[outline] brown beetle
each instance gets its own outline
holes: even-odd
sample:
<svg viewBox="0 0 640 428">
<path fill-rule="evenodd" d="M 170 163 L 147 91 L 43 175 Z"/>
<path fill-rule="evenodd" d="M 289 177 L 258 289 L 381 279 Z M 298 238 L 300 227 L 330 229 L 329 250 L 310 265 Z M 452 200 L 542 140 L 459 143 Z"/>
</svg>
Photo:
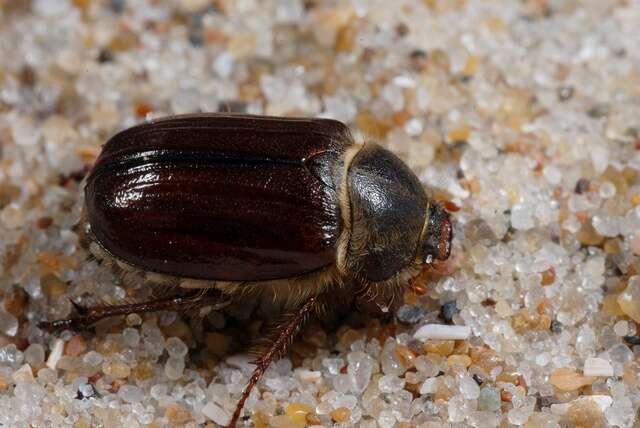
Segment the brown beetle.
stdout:
<svg viewBox="0 0 640 428">
<path fill-rule="evenodd" d="M 270 299 L 280 303 L 284 314 L 280 327 L 255 362 L 257 366 L 229 424 L 234 426 L 251 391 L 271 362 L 285 352 L 289 344 L 309 316 L 321 317 L 351 305 L 371 301 L 387 304 L 403 292 L 408 282 L 425 264 L 449 258 L 452 230 L 448 212 L 430 200 L 418 179 L 400 159 L 376 144 L 355 145 L 347 127 L 335 120 L 284 118 L 222 114 L 202 114 L 171 117 L 146 123 L 120 132 L 108 141 L 86 181 L 83 220 L 84 241 L 93 255 L 117 269 L 142 271 L 149 282 L 197 289 L 190 295 L 130 305 L 80 308 L 81 317 L 41 324 L 47 329 L 79 329 L 108 316 L 137 312 L 210 306 L 217 308 L 245 299 Z"/>
</svg>

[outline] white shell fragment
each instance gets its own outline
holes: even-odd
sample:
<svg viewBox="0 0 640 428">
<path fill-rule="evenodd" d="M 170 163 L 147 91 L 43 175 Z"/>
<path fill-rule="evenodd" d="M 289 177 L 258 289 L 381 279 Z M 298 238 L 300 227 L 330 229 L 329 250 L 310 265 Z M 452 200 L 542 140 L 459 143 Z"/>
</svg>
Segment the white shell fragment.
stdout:
<svg viewBox="0 0 640 428">
<path fill-rule="evenodd" d="M 609 361 L 601 358 L 590 357 L 585 360 L 583 372 L 585 376 L 600 376 L 609 377 L 614 375 L 614 371 L 612 366 Z"/>
<path fill-rule="evenodd" d="M 471 332 L 471 328 L 467 326 L 448 325 L 436 324 L 428 324 L 419 328 L 414 334 L 414 338 L 423 341 L 431 339 L 448 340 L 464 340 L 470 337 Z"/>
<path fill-rule="evenodd" d="M 47 360 L 46 364 L 50 369 L 55 370 L 58 362 L 63 355 L 64 347 L 64 341 L 61 339 L 56 339 L 53 345 L 52 345 L 50 354 Z"/>
</svg>

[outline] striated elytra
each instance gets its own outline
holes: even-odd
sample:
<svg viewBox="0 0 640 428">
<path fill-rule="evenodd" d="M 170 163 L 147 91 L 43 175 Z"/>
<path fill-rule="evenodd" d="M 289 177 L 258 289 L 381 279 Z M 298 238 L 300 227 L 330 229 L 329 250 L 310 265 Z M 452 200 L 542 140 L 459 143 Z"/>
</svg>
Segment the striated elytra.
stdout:
<svg viewBox="0 0 640 428">
<path fill-rule="evenodd" d="M 105 146 L 86 182 L 86 218 L 91 236 L 108 254 L 131 265 L 149 271 L 181 277 L 221 281 L 259 281 L 298 277 L 333 266 L 345 277 L 356 276 L 375 282 L 388 280 L 408 268 L 432 259 L 447 259 L 450 249 L 451 228 L 447 213 L 429 199 L 418 179 L 395 155 L 376 144 L 355 145 L 347 128 L 341 122 L 325 119 L 296 119 L 238 115 L 201 114 L 173 117 L 139 125 L 116 134 Z"/>
</svg>

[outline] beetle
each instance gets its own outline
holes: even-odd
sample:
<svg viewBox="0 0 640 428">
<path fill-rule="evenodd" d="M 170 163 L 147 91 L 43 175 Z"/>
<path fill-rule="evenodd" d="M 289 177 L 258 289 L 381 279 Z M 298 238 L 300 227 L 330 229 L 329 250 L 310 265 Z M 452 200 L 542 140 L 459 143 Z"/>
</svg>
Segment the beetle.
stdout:
<svg viewBox="0 0 640 428">
<path fill-rule="evenodd" d="M 228 426 L 234 426 L 250 393 L 271 362 L 285 352 L 292 339 L 311 316 L 321 318 L 341 308 L 372 301 L 387 306 L 405 290 L 409 280 L 425 266 L 448 258 L 451 250 L 452 226 L 448 211 L 431 199 L 417 177 L 398 157 L 375 143 L 356 144 L 344 123 L 328 119 L 287 118 L 229 114 L 198 114 L 175 116 L 143 123 L 118 133 L 107 142 L 84 183 L 85 200 L 81 223 L 82 241 L 94 257 L 124 273 L 132 271 L 144 275 L 149 283 L 181 287 L 192 293 L 135 304 L 78 308 L 81 316 L 41 324 L 51 330 L 83 328 L 109 316 L 137 312 L 210 306 L 220 310 L 233 302 L 271 298 L 282 307 L 282 321 L 255 362 L 256 367 Z"/>
</svg>

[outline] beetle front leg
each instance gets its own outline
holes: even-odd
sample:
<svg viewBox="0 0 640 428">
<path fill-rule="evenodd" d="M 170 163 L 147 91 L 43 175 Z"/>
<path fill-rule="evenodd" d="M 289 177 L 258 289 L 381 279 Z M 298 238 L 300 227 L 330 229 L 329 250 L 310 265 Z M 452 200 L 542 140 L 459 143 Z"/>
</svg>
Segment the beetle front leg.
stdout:
<svg viewBox="0 0 640 428">
<path fill-rule="evenodd" d="M 153 312 L 164 310 L 170 310 L 181 311 L 194 309 L 209 306 L 216 310 L 222 309 L 230 304 L 231 300 L 224 300 L 223 296 L 219 294 L 205 294 L 200 293 L 193 295 L 158 299 L 134 304 L 94 306 L 85 308 L 72 302 L 80 315 L 79 317 L 64 319 L 48 322 L 40 322 L 39 327 L 50 332 L 62 331 L 66 329 L 78 331 L 87 329 L 98 321 L 109 317 L 134 313 Z"/>
<path fill-rule="evenodd" d="M 290 345 L 295 337 L 300 331 L 309 317 L 317 312 L 320 306 L 317 295 L 310 298 L 292 314 L 285 315 L 284 319 L 277 324 L 278 328 L 278 332 L 276 336 L 259 355 L 257 359 L 252 362 L 258 367 L 256 367 L 237 405 L 231 420 L 226 428 L 235 428 L 237 422 L 240 416 L 245 403 L 249 396 L 252 390 L 259 381 L 271 363 L 286 353 Z"/>
</svg>

